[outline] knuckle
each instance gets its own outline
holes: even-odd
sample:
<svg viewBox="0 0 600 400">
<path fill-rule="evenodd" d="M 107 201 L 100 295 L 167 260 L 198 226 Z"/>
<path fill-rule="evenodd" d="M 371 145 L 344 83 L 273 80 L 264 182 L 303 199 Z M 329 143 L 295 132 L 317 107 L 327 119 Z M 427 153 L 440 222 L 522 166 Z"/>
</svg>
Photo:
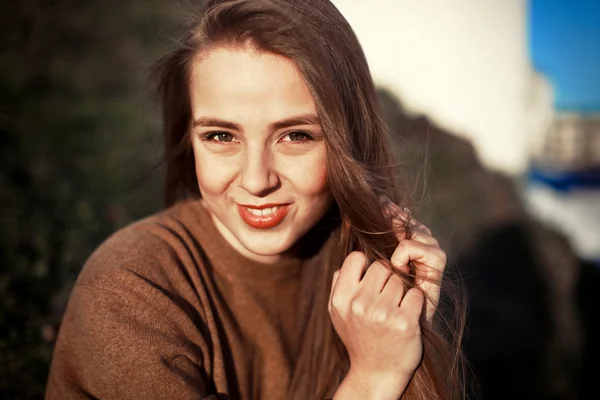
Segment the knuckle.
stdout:
<svg viewBox="0 0 600 400">
<path fill-rule="evenodd" d="M 401 240 L 405 240 L 407 236 L 407 233 L 405 228 L 404 225 L 394 226 L 394 234 L 401 242 Z"/>
<path fill-rule="evenodd" d="M 410 248 L 411 244 L 409 239 L 405 239 L 405 240 L 400 241 L 393 255 L 394 256 L 396 256 L 396 258 L 402 258 L 407 254 L 410 252 Z"/>
<path fill-rule="evenodd" d="M 388 280 L 388 285 L 389 283 L 396 284 L 403 284 L 404 281 L 402 277 L 397 273 L 393 273 Z"/>
<path fill-rule="evenodd" d="M 410 239 L 409 240 L 405 240 L 401 242 L 402 245 L 405 252 L 409 253 L 422 246 L 424 245 L 416 240 Z"/>
<path fill-rule="evenodd" d="M 384 309 L 379 308 L 374 310 L 371 316 L 372 321 L 378 323 L 383 323 L 387 321 L 388 319 L 388 312 Z"/>
<path fill-rule="evenodd" d="M 382 271 L 388 271 L 388 270 L 385 265 L 381 262 L 380 261 L 376 261 L 371 264 L 370 268 L 373 268 L 378 269 Z"/>
<path fill-rule="evenodd" d="M 413 320 L 405 315 L 400 315 L 396 320 L 394 325 L 397 331 L 403 334 L 409 335 L 410 334 L 420 334 L 420 326 L 418 322 Z"/>
<path fill-rule="evenodd" d="M 395 326 L 397 330 L 403 333 L 409 332 L 410 324 L 406 317 L 402 315 L 397 318 L 395 322 Z"/>
<path fill-rule="evenodd" d="M 406 249 L 410 248 L 412 241 L 411 239 L 407 239 L 400 241 L 398 245 L 398 248 L 402 250 L 406 250 Z"/>
<path fill-rule="evenodd" d="M 443 264 L 445 265 L 447 261 L 447 255 L 444 251 L 440 249 L 440 258 Z"/>
<path fill-rule="evenodd" d="M 437 264 L 438 263 L 433 263 L 429 265 L 422 265 L 422 273 L 424 277 L 433 277 L 437 275 L 438 275 L 439 270 Z"/>
<path fill-rule="evenodd" d="M 331 305 L 332 309 L 339 312 L 344 310 L 346 307 L 346 301 L 338 296 L 334 296 L 331 301 Z"/>
<path fill-rule="evenodd" d="M 357 251 L 353 251 L 348 255 L 346 259 L 352 264 L 359 263 L 365 263 L 367 260 L 366 256 L 363 252 Z"/>
<path fill-rule="evenodd" d="M 431 258 L 428 269 L 431 273 L 432 274 L 437 276 L 438 275 L 444 272 L 445 267 L 447 262 L 447 256 L 445 253 L 441 252 L 436 252 L 432 258 Z"/>
<path fill-rule="evenodd" d="M 365 315 L 366 310 L 367 306 L 363 300 L 359 299 L 356 299 L 352 301 L 350 308 L 353 315 L 357 316 L 361 316 Z"/>
<path fill-rule="evenodd" d="M 422 244 L 433 247 L 439 247 L 439 244 L 435 238 L 422 231 L 419 232 L 419 233 L 412 237 L 414 238 L 412 239 L 419 243 Z"/>
</svg>

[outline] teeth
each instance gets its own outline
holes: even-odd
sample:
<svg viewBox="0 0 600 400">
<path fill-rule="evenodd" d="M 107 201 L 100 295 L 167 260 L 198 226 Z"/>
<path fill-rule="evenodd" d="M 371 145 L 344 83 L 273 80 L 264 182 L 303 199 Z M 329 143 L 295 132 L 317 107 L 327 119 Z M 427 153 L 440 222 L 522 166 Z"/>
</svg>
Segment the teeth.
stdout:
<svg viewBox="0 0 600 400">
<path fill-rule="evenodd" d="M 280 206 L 274 206 L 276 207 L 266 208 L 261 210 L 257 209 L 250 208 L 246 208 L 250 213 L 256 216 L 264 216 L 269 215 L 275 212 L 279 207 Z"/>
<path fill-rule="evenodd" d="M 267 208 L 262 210 L 262 215 L 268 215 L 273 213 L 276 209 L 276 207 L 270 207 L 272 208 Z"/>
</svg>

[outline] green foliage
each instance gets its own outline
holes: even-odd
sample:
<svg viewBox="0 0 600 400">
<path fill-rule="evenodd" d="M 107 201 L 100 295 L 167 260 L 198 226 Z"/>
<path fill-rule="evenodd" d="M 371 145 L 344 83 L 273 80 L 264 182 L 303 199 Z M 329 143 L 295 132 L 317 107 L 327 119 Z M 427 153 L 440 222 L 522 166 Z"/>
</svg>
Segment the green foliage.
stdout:
<svg viewBox="0 0 600 400">
<path fill-rule="evenodd" d="M 166 51 L 169 40 L 164 33 L 169 29 L 171 6 L 169 2 L 150 0 L 142 2 L 110 0 L 100 2 L 24 0 L 4 3 L 0 8 L 3 33 L 0 37 L 0 205 L 0 398 L 38 398 L 43 395 L 53 344 L 70 290 L 85 260 L 97 245 L 117 228 L 160 208 L 162 179 L 159 171 L 152 172 L 153 166 L 160 158 L 161 137 L 156 111 L 151 107 L 151 95 L 145 88 L 145 77 L 150 64 Z"/>
</svg>

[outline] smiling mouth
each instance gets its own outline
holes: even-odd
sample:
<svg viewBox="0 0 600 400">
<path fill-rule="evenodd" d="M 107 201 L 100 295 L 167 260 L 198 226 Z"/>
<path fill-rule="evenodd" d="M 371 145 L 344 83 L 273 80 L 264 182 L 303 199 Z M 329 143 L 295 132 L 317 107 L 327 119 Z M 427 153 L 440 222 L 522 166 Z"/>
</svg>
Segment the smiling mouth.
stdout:
<svg viewBox="0 0 600 400">
<path fill-rule="evenodd" d="M 265 208 L 260 209 L 248 207 L 245 207 L 248 211 L 249 212 L 256 216 L 265 216 L 270 215 L 277 211 L 278 209 L 282 207 L 283 206 L 275 206 L 271 207 Z"/>
<path fill-rule="evenodd" d="M 280 205 L 269 204 L 258 206 L 242 205 L 238 204 L 238 209 L 240 216 L 245 223 L 251 227 L 258 229 L 269 229 L 279 224 L 283 220 L 287 213 L 289 208 L 289 204 L 278 204 Z"/>
</svg>

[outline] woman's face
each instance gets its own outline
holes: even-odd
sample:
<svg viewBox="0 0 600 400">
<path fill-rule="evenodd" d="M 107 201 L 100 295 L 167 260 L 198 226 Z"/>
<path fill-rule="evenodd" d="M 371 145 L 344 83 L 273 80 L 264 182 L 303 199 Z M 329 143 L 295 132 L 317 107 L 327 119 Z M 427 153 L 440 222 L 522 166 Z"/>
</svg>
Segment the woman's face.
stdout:
<svg viewBox="0 0 600 400">
<path fill-rule="evenodd" d="M 284 57 L 251 49 L 222 47 L 214 49 L 192 65 L 190 93 L 193 119 L 192 140 L 199 187 L 205 205 L 211 214 L 217 227 L 227 241 L 244 255 L 255 260 L 268 263 L 275 262 L 299 240 L 326 212 L 332 204 L 332 196 L 327 185 L 326 149 L 314 99 L 294 62 Z"/>
</svg>

